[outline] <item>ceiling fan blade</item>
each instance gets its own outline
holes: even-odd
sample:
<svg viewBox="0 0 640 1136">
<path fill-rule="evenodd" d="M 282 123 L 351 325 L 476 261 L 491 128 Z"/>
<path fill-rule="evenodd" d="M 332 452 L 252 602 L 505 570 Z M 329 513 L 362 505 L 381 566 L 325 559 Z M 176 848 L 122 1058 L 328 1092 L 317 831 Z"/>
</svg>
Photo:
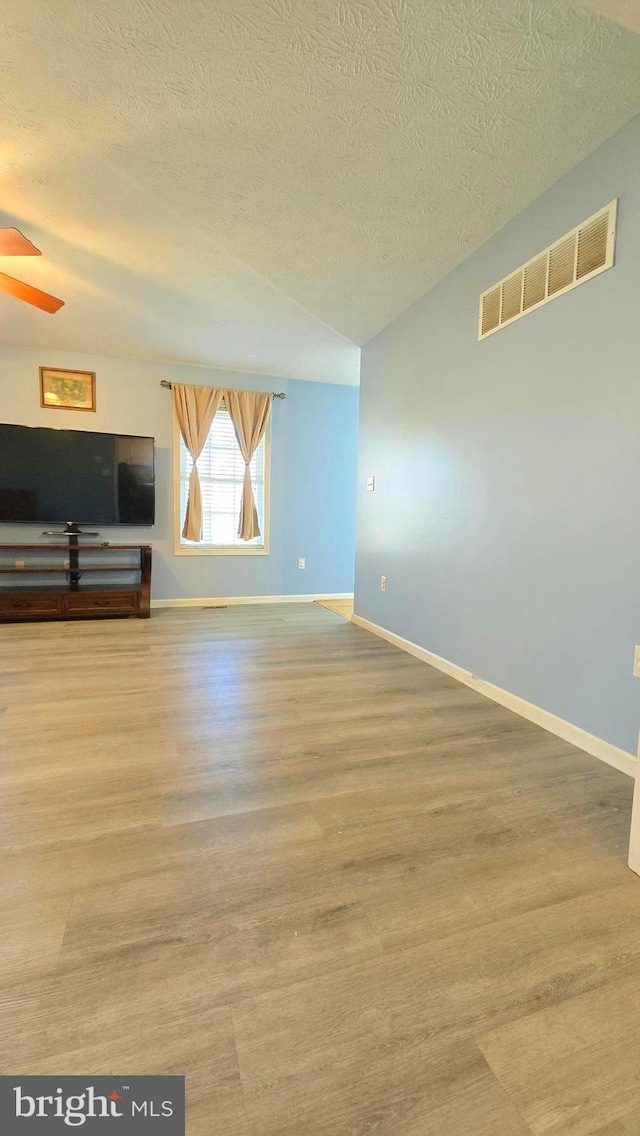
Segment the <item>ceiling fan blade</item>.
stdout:
<svg viewBox="0 0 640 1136">
<path fill-rule="evenodd" d="M 64 305 L 63 301 L 34 287 L 24 283 L 0 272 L 0 290 L 5 292 L 42 310 L 51 314 L 55 313 Z"/>
<path fill-rule="evenodd" d="M 15 228 L 5 228 L 0 230 L 0 256 L 27 256 L 42 255 L 40 250 L 35 247 L 20 231 Z"/>
</svg>

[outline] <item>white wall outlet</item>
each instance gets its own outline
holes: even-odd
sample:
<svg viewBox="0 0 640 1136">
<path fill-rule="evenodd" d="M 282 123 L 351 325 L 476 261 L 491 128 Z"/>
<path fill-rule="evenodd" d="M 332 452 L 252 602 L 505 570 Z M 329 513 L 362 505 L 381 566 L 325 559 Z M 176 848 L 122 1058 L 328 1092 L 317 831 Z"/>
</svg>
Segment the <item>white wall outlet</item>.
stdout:
<svg viewBox="0 0 640 1136">
<path fill-rule="evenodd" d="M 375 476 L 368 476 L 366 485 L 367 491 L 371 491 L 371 492 L 375 490 Z"/>
<path fill-rule="evenodd" d="M 23 560 L 15 560 L 15 565 L 14 563 L 15 568 L 21 569 L 25 567 L 25 561 Z"/>
<path fill-rule="evenodd" d="M 381 575 L 380 585 L 380 589 L 382 592 L 386 592 L 387 588 L 387 577 L 383 575 L 382 577 Z"/>
<path fill-rule="evenodd" d="M 306 559 L 303 557 L 299 557 L 297 561 L 297 566 L 299 570 L 304 570 L 306 567 Z"/>
<path fill-rule="evenodd" d="M 640 646 L 636 645 L 635 648 L 634 653 L 633 676 L 640 678 Z"/>
</svg>

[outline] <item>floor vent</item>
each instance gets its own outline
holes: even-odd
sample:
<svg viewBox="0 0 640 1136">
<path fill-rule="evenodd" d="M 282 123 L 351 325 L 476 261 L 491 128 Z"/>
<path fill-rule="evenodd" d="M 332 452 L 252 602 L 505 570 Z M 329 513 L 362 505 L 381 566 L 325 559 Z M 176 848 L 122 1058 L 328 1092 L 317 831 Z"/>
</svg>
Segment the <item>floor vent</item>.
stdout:
<svg viewBox="0 0 640 1136">
<path fill-rule="evenodd" d="M 483 339 L 522 316 L 611 267 L 614 262 L 614 256 L 617 203 L 616 199 L 518 269 L 484 292 L 480 298 L 478 338 Z"/>
</svg>

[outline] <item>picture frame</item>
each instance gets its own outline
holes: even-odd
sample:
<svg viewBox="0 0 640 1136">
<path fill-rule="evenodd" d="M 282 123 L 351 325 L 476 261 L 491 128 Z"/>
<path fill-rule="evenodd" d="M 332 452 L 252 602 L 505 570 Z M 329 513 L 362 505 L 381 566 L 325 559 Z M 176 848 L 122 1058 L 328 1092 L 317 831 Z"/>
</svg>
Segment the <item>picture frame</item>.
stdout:
<svg viewBox="0 0 640 1136">
<path fill-rule="evenodd" d="M 40 385 L 40 404 L 42 408 L 96 412 L 96 372 L 91 372 L 48 367 L 39 367 Z"/>
</svg>

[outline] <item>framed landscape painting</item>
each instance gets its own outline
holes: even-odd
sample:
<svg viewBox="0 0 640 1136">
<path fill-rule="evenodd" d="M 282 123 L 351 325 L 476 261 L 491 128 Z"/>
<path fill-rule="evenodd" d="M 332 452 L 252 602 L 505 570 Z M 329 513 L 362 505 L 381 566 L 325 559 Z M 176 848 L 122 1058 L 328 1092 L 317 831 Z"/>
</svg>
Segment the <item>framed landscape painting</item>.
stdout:
<svg viewBox="0 0 640 1136">
<path fill-rule="evenodd" d="M 40 367 L 40 403 L 42 407 L 96 412 L 95 373 L 46 367 Z"/>
</svg>

